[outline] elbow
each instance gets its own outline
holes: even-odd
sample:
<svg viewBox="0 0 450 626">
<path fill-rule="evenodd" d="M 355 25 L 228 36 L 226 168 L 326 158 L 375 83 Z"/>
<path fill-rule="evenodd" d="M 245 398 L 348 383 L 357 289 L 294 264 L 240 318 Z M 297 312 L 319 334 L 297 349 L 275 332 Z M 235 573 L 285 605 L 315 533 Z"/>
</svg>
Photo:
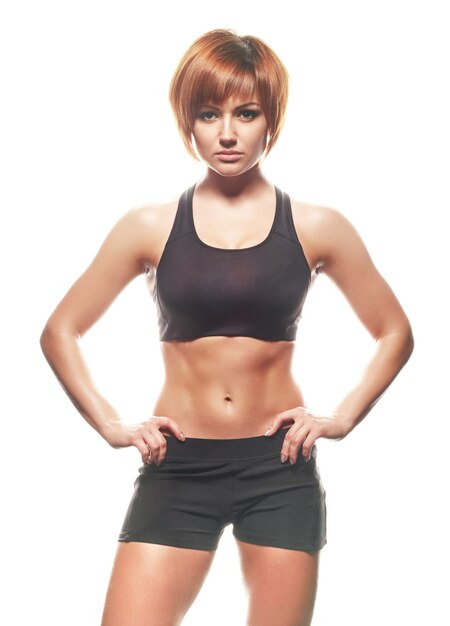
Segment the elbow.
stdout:
<svg viewBox="0 0 450 626">
<path fill-rule="evenodd" d="M 41 333 L 39 340 L 40 347 L 45 356 L 47 355 L 51 344 L 54 337 L 55 333 L 50 326 L 46 324 Z"/>
<path fill-rule="evenodd" d="M 47 322 L 43 329 L 39 338 L 39 343 L 42 351 L 47 358 L 53 347 L 60 342 L 62 338 L 68 335 L 71 335 L 75 337 L 75 335 L 64 330 L 58 326 L 56 326 Z"/>
<path fill-rule="evenodd" d="M 407 341 L 408 351 L 408 358 L 407 356 L 408 360 L 412 354 L 414 350 L 415 345 L 415 341 L 413 333 L 411 327 L 410 328 Z"/>
<path fill-rule="evenodd" d="M 45 352 L 46 340 L 47 342 L 48 334 L 48 329 L 47 324 L 43 329 L 40 335 L 39 339 L 39 343 L 42 351 Z"/>
<path fill-rule="evenodd" d="M 400 324 L 386 332 L 381 334 L 377 339 L 377 341 L 386 342 L 386 346 L 390 346 L 389 350 L 392 350 L 392 354 L 396 361 L 400 369 L 408 362 L 414 350 L 415 342 L 413 332 L 409 320 L 406 319 L 402 324 Z"/>
<path fill-rule="evenodd" d="M 414 336 L 409 320 L 406 325 L 401 334 L 402 338 L 402 347 L 403 365 L 407 363 L 411 356 L 414 350 L 415 344 Z"/>
</svg>

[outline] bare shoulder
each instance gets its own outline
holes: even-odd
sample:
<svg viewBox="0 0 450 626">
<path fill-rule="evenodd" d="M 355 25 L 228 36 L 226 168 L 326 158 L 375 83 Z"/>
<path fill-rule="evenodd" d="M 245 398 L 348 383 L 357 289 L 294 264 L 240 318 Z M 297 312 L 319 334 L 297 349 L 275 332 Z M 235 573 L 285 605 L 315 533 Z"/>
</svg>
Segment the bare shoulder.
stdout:
<svg viewBox="0 0 450 626">
<path fill-rule="evenodd" d="M 335 257 L 346 250 L 355 254 L 362 251 L 367 252 L 359 234 L 354 226 L 346 216 L 339 210 L 332 207 L 291 199 L 292 211 L 295 228 L 311 267 L 316 268 L 318 271 L 332 262 Z"/>
<path fill-rule="evenodd" d="M 178 197 L 165 202 L 159 203 L 142 203 L 131 208 L 120 218 L 119 223 L 123 223 L 123 236 L 131 236 L 139 250 L 139 254 L 142 263 L 147 269 L 156 266 L 158 262 L 162 248 L 169 235 L 175 216 L 178 204 Z"/>
<path fill-rule="evenodd" d="M 377 269 L 366 247 L 354 225 L 338 209 L 301 202 L 292 201 L 292 210 L 295 227 L 304 248 L 316 263 L 314 267 L 317 272 L 323 272 L 329 276 L 341 290 L 351 306 L 363 324 L 375 339 L 402 329 L 411 345 L 411 330 L 409 322 L 398 300 L 387 282 Z"/>
<path fill-rule="evenodd" d="M 165 221 L 170 221 L 171 217 L 174 217 L 178 202 L 178 197 L 165 202 L 153 203 L 143 203 L 130 208 L 125 215 L 126 215 L 138 225 L 146 225 L 155 228 L 159 228 L 163 225 Z"/>
</svg>

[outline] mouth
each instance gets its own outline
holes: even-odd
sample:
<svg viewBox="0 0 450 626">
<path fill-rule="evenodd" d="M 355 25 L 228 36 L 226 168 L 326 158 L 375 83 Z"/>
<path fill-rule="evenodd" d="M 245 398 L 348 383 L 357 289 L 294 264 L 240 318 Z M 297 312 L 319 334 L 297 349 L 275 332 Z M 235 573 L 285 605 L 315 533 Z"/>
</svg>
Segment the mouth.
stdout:
<svg viewBox="0 0 450 626">
<path fill-rule="evenodd" d="M 221 151 L 216 153 L 216 155 L 219 159 L 220 160 L 228 162 L 232 162 L 238 160 L 242 155 L 242 153 L 238 151 L 234 150 L 223 150 Z"/>
</svg>

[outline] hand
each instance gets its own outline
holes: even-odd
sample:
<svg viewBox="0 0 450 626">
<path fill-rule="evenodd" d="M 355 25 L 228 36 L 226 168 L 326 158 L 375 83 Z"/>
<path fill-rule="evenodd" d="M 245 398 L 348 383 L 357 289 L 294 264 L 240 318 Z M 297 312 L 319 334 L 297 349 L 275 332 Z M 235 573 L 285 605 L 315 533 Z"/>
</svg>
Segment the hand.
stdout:
<svg viewBox="0 0 450 626">
<path fill-rule="evenodd" d="M 289 458 L 291 465 L 295 463 L 297 459 L 300 447 L 302 447 L 302 453 L 307 462 L 310 458 L 311 450 L 316 440 L 320 437 L 341 440 L 350 432 L 351 428 L 341 419 L 334 417 L 316 416 L 304 407 L 300 406 L 277 414 L 272 426 L 266 434 L 269 436 L 273 435 L 285 422 L 294 421 L 294 423 L 287 431 L 281 450 L 282 462 L 285 462 Z"/>
<path fill-rule="evenodd" d="M 158 417 L 154 416 L 143 422 L 135 424 L 118 423 L 111 425 L 103 435 L 106 440 L 112 447 L 117 448 L 127 447 L 133 445 L 140 451 L 143 463 L 160 465 L 165 457 L 167 445 L 161 430 L 170 431 L 179 439 L 184 442 L 185 438 L 177 422 L 173 419 L 166 417 Z"/>
</svg>

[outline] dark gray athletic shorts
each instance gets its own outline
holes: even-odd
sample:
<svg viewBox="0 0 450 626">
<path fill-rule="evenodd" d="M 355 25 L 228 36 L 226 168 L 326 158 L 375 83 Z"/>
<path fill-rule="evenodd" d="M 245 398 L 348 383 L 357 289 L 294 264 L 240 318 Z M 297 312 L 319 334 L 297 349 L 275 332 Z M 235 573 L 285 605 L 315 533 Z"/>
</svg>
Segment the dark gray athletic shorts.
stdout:
<svg viewBox="0 0 450 626">
<path fill-rule="evenodd" d="M 166 456 L 161 465 L 145 464 L 139 467 L 139 474 L 134 483 L 134 490 L 118 540 L 122 542 L 145 542 L 205 550 L 216 550 L 225 526 L 233 524 L 233 536 L 242 541 L 260 545 L 312 552 L 319 550 L 326 544 L 326 496 L 316 462 L 317 446 L 313 446 L 309 462 L 305 460 L 300 450 L 295 464 L 279 461 L 282 443 L 287 430 L 280 428 L 274 435 L 234 439 L 217 439 L 187 438 L 184 442 L 173 436 L 165 435 L 167 446 Z"/>
</svg>

